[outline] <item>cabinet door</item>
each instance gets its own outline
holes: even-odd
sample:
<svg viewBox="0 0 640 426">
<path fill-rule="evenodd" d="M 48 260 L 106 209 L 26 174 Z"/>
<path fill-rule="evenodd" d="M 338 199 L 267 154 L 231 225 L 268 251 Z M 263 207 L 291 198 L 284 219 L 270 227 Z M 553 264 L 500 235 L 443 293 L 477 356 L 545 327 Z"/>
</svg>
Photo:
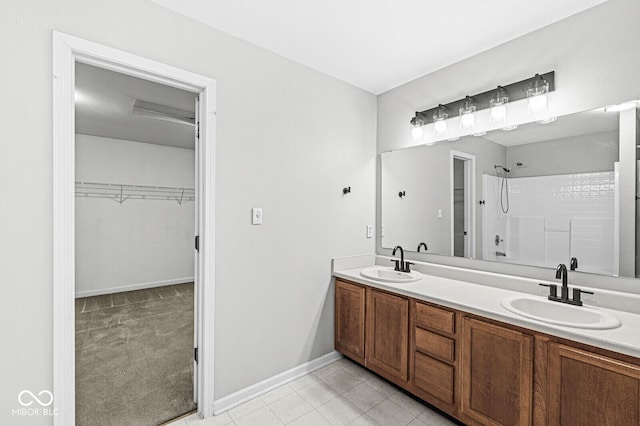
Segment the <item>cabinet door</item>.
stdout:
<svg viewBox="0 0 640 426">
<path fill-rule="evenodd" d="M 367 367 L 377 372 L 388 379 L 400 385 L 406 386 L 409 376 L 408 354 L 409 350 L 409 299 L 369 289 L 367 299 L 367 334 L 366 363 Z"/>
<path fill-rule="evenodd" d="M 365 305 L 366 297 L 365 288 L 357 285 L 345 282 L 340 280 L 336 280 L 335 291 L 335 346 L 336 350 L 364 365 L 365 349 Z"/>
<path fill-rule="evenodd" d="M 463 322 L 462 392 L 461 411 L 465 421 L 486 425 L 531 425 L 532 377 L 533 364 L 532 357 L 532 337 L 521 332 L 469 318 L 465 318 Z"/>
<path fill-rule="evenodd" d="M 619 361 L 603 356 L 555 343 L 549 343 L 548 383 L 549 425 L 577 425 L 620 426 L 631 425 L 638 426 L 640 422 L 640 367 Z"/>
</svg>

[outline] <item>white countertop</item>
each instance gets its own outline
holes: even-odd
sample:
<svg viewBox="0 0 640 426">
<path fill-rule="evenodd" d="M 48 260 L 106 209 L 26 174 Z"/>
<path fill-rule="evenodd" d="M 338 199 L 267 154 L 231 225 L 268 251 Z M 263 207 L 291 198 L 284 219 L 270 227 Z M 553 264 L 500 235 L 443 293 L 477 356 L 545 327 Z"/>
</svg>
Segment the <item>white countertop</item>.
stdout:
<svg viewBox="0 0 640 426">
<path fill-rule="evenodd" d="M 611 313 L 621 321 L 622 325 L 616 329 L 600 330 L 582 329 L 559 326 L 522 317 L 505 309 L 500 305 L 500 301 L 507 296 L 530 294 L 437 276 L 422 274 L 422 279 L 415 282 L 398 284 L 375 281 L 361 276 L 360 272 L 375 265 L 334 270 L 333 276 L 418 299 L 521 327 L 587 344 L 640 358 L 640 314 L 599 307 L 594 308 Z"/>
</svg>

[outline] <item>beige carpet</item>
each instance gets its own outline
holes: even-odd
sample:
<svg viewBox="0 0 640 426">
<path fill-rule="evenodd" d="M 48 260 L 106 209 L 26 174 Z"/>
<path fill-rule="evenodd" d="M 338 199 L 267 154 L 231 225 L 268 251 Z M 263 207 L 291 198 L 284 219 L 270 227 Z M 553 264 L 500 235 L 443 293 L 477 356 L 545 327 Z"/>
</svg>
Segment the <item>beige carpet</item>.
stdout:
<svg viewBox="0 0 640 426">
<path fill-rule="evenodd" d="M 193 375 L 193 283 L 78 299 L 76 301 L 76 426 L 92 425 L 137 426 L 157 425 L 196 409 L 192 399 Z"/>
</svg>

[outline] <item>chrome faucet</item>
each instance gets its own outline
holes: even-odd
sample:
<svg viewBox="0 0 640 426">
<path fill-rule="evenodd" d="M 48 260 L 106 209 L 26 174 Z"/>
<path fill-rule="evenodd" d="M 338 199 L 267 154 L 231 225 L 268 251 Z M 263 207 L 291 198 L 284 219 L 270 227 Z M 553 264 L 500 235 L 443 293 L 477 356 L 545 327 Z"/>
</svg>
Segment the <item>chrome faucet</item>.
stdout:
<svg viewBox="0 0 640 426">
<path fill-rule="evenodd" d="M 562 285 L 560 298 L 557 294 L 557 289 L 558 285 L 554 284 L 546 284 L 540 283 L 541 286 L 550 287 L 550 293 L 548 297 L 549 300 L 570 304 L 578 306 L 582 306 L 581 294 L 594 294 L 593 292 L 585 291 L 578 288 L 573 288 L 572 299 L 569 299 L 568 276 L 568 272 L 565 264 L 559 264 L 556 270 L 556 279 L 561 279 Z M 571 262 L 571 266 L 574 266 L 574 257 Z M 575 260 L 575 265 L 577 268 L 577 260 Z"/>
<path fill-rule="evenodd" d="M 398 245 L 393 249 L 392 253 L 395 257 L 397 249 L 398 250 L 400 250 L 400 260 L 394 259 L 390 260 L 395 263 L 395 268 L 393 268 L 397 271 L 404 272 L 410 272 L 410 265 L 411 265 L 415 264 L 408 261 L 405 262 L 404 257 L 404 251 L 402 247 Z"/>
</svg>

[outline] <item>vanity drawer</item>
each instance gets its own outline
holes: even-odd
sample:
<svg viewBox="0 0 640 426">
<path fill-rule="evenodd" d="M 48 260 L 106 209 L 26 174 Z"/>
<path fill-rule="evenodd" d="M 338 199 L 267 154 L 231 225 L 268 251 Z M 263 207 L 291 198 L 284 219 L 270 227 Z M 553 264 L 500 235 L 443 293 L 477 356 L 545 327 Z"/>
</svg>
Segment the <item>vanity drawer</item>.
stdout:
<svg viewBox="0 0 640 426">
<path fill-rule="evenodd" d="M 419 353 L 415 353 L 415 367 L 414 382 L 417 389 L 424 392 L 448 404 L 454 404 L 454 367 Z"/>
<path fill-rule="evenodd" d="M 416 303 L 416 324 L 423 326 L 452 335 L 455 333 L 455 313 L 451 311 L 421 303 Z"/>
<path fill-rule="evenodd" d="M 455 359 L 455 343 L 452 339 L 435 334 L 417 327 L 416 326 L 415 333 L 416 342 L 415 340 L 416 349 L 426 354 L 429 354 L 446 361 L 453 362 Z"/>
</svg>

